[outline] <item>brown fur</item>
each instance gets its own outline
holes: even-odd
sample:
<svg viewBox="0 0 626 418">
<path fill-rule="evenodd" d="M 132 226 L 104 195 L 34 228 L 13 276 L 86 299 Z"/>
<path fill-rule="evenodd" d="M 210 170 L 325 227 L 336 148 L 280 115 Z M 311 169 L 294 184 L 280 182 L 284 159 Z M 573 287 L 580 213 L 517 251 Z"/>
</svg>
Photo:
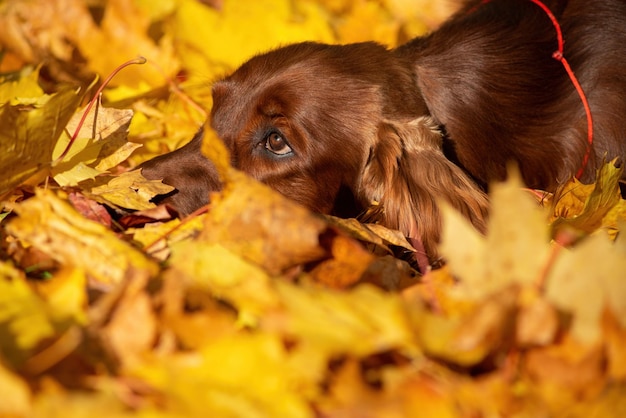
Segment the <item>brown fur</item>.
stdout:
<svg viewBox="0 0 626 418">
<path fill-rule="evenodd" d="M 484 230 L 487 213 L 486 184 L 505 177 L 507 163 L 516 161 L 528 186 L 551 191 L 577 173 L 586 151 L 587 128 L 585 114 L 578 95 L 560 63 L 551 57 L 557 47 L 555 30 L 545 12 L 528 0 L 493 0 L 484 4 L 474 0 L 432 34 L 417 38 L 392 51 L 374 43 L 339 45 L 304 43 L 287 46 L 253 58 L 228 77 L 214 84 L 214 103 L 210 123 L 232 152 L 233 165 L 315 211 L 353 215 L 377 201 L 376 209 L 369 212 L 371 219 L 400 230 L 423 246 L 431 263 L 436 261 L 441 222 L 437 202 L 444 199 L 465 214 L 478 229 Z M 565 54 L 587 94 L 594 117 L 594 146 L 582 180 L 590 181 L 603 160 L 626 156 L 626 4 L 620 0 L 546 0 L 562 26 L 565 42 Z M 198 158 L 200 136 L 187 146 L 157 161 L 144 164 L 144 173 L 152 179 L 168 175 L 166 182 L 178 188 L 178 194 L 170 197 L 184 214 L 205 203 L 208 191 L 219 187 L 213 167 Z M 277 155 L 268 145 L 288 145 L 286 155 Z"/>
</svg>

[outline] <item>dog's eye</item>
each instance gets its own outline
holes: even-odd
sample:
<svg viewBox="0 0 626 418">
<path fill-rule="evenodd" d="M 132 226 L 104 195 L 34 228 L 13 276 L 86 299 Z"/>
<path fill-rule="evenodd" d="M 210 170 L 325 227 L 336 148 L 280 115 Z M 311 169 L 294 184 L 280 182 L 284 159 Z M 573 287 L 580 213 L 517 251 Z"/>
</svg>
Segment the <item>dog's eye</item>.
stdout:
<svg viewBox="0 0 626 418">
<path fill-rule="evenodd" d="M 271 132 L 265 139 L 265 148 L 271 152 L 277 155 L 281 156 L 286 155 L 292 152 L 291 148 L 287 142 L 279 133 L 275 132 Z"/>
</svg>

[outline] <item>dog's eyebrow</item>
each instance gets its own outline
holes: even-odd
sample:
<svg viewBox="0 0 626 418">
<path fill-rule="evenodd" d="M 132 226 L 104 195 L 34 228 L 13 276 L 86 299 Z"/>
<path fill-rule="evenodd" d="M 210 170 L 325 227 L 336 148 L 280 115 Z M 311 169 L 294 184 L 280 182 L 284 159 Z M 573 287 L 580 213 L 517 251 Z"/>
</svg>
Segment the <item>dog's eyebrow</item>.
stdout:
<svg viewBox="0 0 626 418">
<path fill-rule="evenodd" d="M 270 97 L 269 99 L 263 100 L 259 103 L 258 110 L 261 113 L 266 116 L 271 117 L 283 116 L 284 110 L 284 105 L 281 100 L 280 100 L 275 97 Z"/>
</svg>

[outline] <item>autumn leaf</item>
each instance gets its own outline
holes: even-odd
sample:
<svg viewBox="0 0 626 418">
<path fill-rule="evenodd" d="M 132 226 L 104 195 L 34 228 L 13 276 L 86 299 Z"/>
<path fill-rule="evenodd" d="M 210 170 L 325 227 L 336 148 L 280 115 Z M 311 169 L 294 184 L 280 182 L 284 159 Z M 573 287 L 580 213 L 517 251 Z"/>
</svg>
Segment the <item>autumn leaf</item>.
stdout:
<svg viewBox="0 0 626 418">
<path fill-rule="evenodd" d="M 45 94 L 38 82 L 39 78 L 39 69 L 35 69 L 31 67 L 25 67 L 20 71 L 17 79 L 13 80 L 3 77 L 0 86 L 0 103 L 4 104 L 8 103 L 12 106 L 21 105 L 21 106 L 36 105 L 42 106 L 49 99 L 49 95 Z"/>
<path fill-rule="evenodd" d="M 451 271 L 462 280 L 458 290 L 464 297 L 477 298 L 485 297 L 514 283 L 518 283 L 526 285 L 538 282 L 541 278 L 550 253 L 549 230 L 545 214 L 528 193 L 522 190 L 523 186 L 518 175 L 514 170 L 506 183 L 493 185 L 491 197 L 491 214 L 489 219 L 487 237 L 482 237 L 462 217 L 443 203 L 444 225 L 441 251 L 448 261 Z"/>
<path fill-rule="evenodd" d="M 3 401 L 0 405 L 0 415 L 9 417 L 14 416 L 27 416 L 31 414 L 32 404 L 32 394 L 27 384 L 18 376 L 0 364 L 0 391 L 3 395 Z"/>
<path fill-rule="evenodd" d="M 0 176 L 0 195 L 5 193 L 42 169 L 47 168 L 51 165 L 54 146 L 70 118 L 74 113 L 82 97 L 81 93 L 70 87 L 66 87 L 53 95 L 40 106 L 23 108 L 19 105 L 13 105 L 6 103 L 0 105 L 0 125 L 4 127 L 0 134 L 0 145 L 4 151 L 0 157 L 0 164 L 3 168 L 3 172 Z"/>
<path fill-rule="evenodd" d="M 320 245 L 320 235 L 328 228 L 323 220 L 303 207 L 287 199 L 268 187 L 246 176 L 242 173 L 231 171 L 229 182 L 222 194 L 214 196 L 211 211 L 207 217 L 207 222 L 200 239 L 207 242 L 218 243 L 267 270 L 271 274 L 276 274 L 301 263 L 320 259 L 326 252 Z M 269 212 L 273 215 L 268 217 L 262 215 Z"/>
<path fill-rule="evenodd" d="M 198 2 L 186 0 L 181 2 L 176 14 L 172 31 L 177 42 L 176 46 L 184 58 L 184 65 L 196 76 L 200 76 L 206 80 L 223 74 L 225 70 L 232 69 L 256 53 L 277 47 L 287 42 L 305 41 L 313 39 L 329 42 L 333 40 L 331 29 L 323 12 L 314 2 L 302 2 L 296 3 L 285 0 L 257 0 L 225 1 L 220 10 L 211 9 Z"/>
<path fill-rule="evenodd" d="M 131 110 L 108 109 L 94 106 L 86 116 L 81 112 L 76 113 L 68 123 L 65 132 L 58 141 L 53 152 L 54 164 L 52 168 L 52 174 L 56 182 L 62 186 L 74 186 L 85 180 L 94 178 L 100 174 L 124 161 L 140 145 L 128 143 L 126 138 L 132 114 Z M 70 144 L 70 137 L 76 138 L 69 151 L 61 161 L 57 160 Z M 78 130 L 80 121 L 83 117 L 85 121 Z"/>
<path fill-rule="evenodd" d="M 297 338 L 301 343 L 314 345 L 317 351 L 329 358 L 342 354 L 352 354 L 360 356 L 392 349 L 397 349 L 414 356 L 419 350 L 413 337 L 410 316 L 411 309 L 407 309 L 396 295 L 388 294 L 370 285 L 362 285 L 349 292 L 340 292 L 313 286 L 307 287 L 297 287 L 287 283 L 277 282 L 277 289 L 285 311 L 277 317 L 272 316 L 267 326 L 272 328 L 276 327 L 293 338 Z M 375 310 L 370 309 L 375 306 Z"/>
<path fill-rule="evenodd" d="M 596 182 L 591 185 L 583 185 L 578 180 L 574 179 L 560 189 L 553 198 L 554 203 L 553 207 L 554 219 L 552 226 L 554 235 L 558 236 L 559 232 L 569 228 L 581 231 L 585 233 L 591 233 L 602 227 L 611 230 L 614 235 L 617 228 L 616 221 L 618 216 L 615 210 L 621 211 L 623 216 L 625 204 L 620 193 L 619 181 L 624 169 L 616 167 L 613 163 L 603 165 L 598 171 Z M 606 216 L 612 212 L 611 217 Z"/>
<path fill-rule="evenodd" d="M 43 339 L 52 336 L 54 332 L 54 327 L 50 318 L 44 301 L 31 289 L 23 276 L 20 272 L 1 262 L 0 267 L 2 276 L 0 282 L 0 323 L 7 324 L 9 331 L 14 337 L 6 334 L 3 340 L 9 342 L 14 340 L 18 347 L 25 349 L 32 348 Z"/>
<path fill-rule="evenodd" d="M 135 367 L 130 374 L 147 382 L 166 396 L 168 400 L 164 410 L 169 414 L 188 416 L 224 416 L 271 417 L 282 416 L 298 418 L 305 418 L 313 416 L 304 399 L 298 395 L 296 381 L 291 370 L 285 366 L 287 354 L 281 341 L 270 335 L 243 335 L 224 338 L 193 353 L 183 353 L 170 357 L 165 361 L 156 357 L 142 367 Z"/>
<path fill-rule="evenodd" d="M 133 270 L 143 271 L 151 275 L 157 272 L 157 266 L 140 252 L 121 240 L 111 231 L 102 225 L 83 218 L 66 202 L 49 191 L 38 190 L 37 196 L 13 207 L 18 216 L 6 226 L 8 232 L 29 245 L 35 246 L 63 264 L 82 268 L 96 280 L 106 284 L 120 282 L 127 273 Z"/>
<path fill-rule="evenodd" d="M 445 205 L 442 250 L 448 264 L 419 274 L 411 267 L 413 248 L 400 232 L 377 225 L 314 214 L 233 168 L 227 147 L 210 128 L 211 84 L 252 56 L 283 44 L 307 40 L 334 43 L 375 40 L 391 47 L 435 27 L 458 6 L 423 0 L 148 0 L 89 2 L 85 0 L 6 0 L 0 3 L 0 144 L 4 149 L 0 165 L 0 417 L 69 417 L 315 417 L 350 418 L 422 416 L 449 418 L 490 417 L 620 417 L 626 414 L 626 293 L 624 282 L 626 200 L 619 195 L 620 170 L 611 164 L 601 167 L 595 184 L 570 181 L 554 194 L 526 190 L 514 171 L 507 182 L 490 185 L 491 210 L 486 234 L 479 234 L 464 218 Z M 152 200 L 173 190 L 158 181 L 146 181 L 135 167 L 147 158 L 177 149 L 188 142 L 202 126 L 204 133 L 202 152 L 215 164 L 224 189 L 210 193 L 210 204 L 185 219 Z M 105 86 L 88 115 L 83 115 L 84 95 L 115 68 L 140 54 L 148 59 L 146 65 L 126 67 Z M 59 161 L 82 117 L 86 118 L 66 156 Z"/>
<path fill-rule="evenodd" d="M 143 210 L 153 208 L 157 205 L 150 201 L 156 196 L 166 194 L 175 189 L 171 186 L 167 185 L 158 180 L 149 180 L 143 177 L 140 171 L 129 171 L 118 176 L 106 177 L 101 177 L 99 183 L 106 180 L 106 183 L 88 188 L 88 192 L 103 199 L 114 206 L 124 208 L 136 210 Z"/>
<path fill-rule="evenodd" d="M 555 262 L 547 283 L 547 296 L 556 306 L 573 315 L 572 335 L 584 342 L 589 343 L 597 341 L 601 334 L 600 323 L 604 309 L 608 309 L 615 315 L 622 327 L 626 328 L 626 283 L 623 276 L 626 271 L 626 247 L 623 240 L 614 244 L 605 236 L 599 234 L 588 238 L 575 248 L 570 251 L 562 251 L 559 258 Z M 595 260 L 591 264 L 588 260 Z"/>
<path fill-rule="evenodd" d="M 242 315 L 258 315 L 276 305 L 278 300 L 269 276 L 265 271 L 233 253 L 221 245 L 201 242 L 181 242 L 173 247 L 173 254 L 170 260 L 171 265 L 178 276 L 191 282 L 200 288 L 208 291 L 217 298 L 224 299 L 236 306 Z"/>
</svg>

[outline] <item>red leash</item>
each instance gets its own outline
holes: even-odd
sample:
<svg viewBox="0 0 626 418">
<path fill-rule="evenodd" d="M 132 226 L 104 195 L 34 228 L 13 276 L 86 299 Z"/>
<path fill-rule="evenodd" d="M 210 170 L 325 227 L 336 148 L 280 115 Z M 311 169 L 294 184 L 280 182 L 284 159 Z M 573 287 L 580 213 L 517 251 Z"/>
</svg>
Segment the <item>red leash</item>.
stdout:
<svg viewBox="0 0 626 418">
<path fill-rule="evenodd" d="M 591 111 L 587 98 L 578 80 L 565 57 L 563 48 L 564 42 L 560 24 L 549 8 L 541 0 L 528 0 L 541 8 L 550 19 L 556 31 L 558 45 L 558 49 L 551 56 L 562 64 L 572 83 L 576 89 L 581 100 L 586 113 L 588 134 L 587 139 L 587 149 L 582 162 L 581 166 L 576 174 L 576 178 L 580 179 L 583 174 L 588 162 L 593 144 L 593 123 Z M 486 4 L 492 0 L 483 0 L 480 4 Z M 471 9 L 469 13 L 475 11 L 477 7 Z"/>
</svg>

